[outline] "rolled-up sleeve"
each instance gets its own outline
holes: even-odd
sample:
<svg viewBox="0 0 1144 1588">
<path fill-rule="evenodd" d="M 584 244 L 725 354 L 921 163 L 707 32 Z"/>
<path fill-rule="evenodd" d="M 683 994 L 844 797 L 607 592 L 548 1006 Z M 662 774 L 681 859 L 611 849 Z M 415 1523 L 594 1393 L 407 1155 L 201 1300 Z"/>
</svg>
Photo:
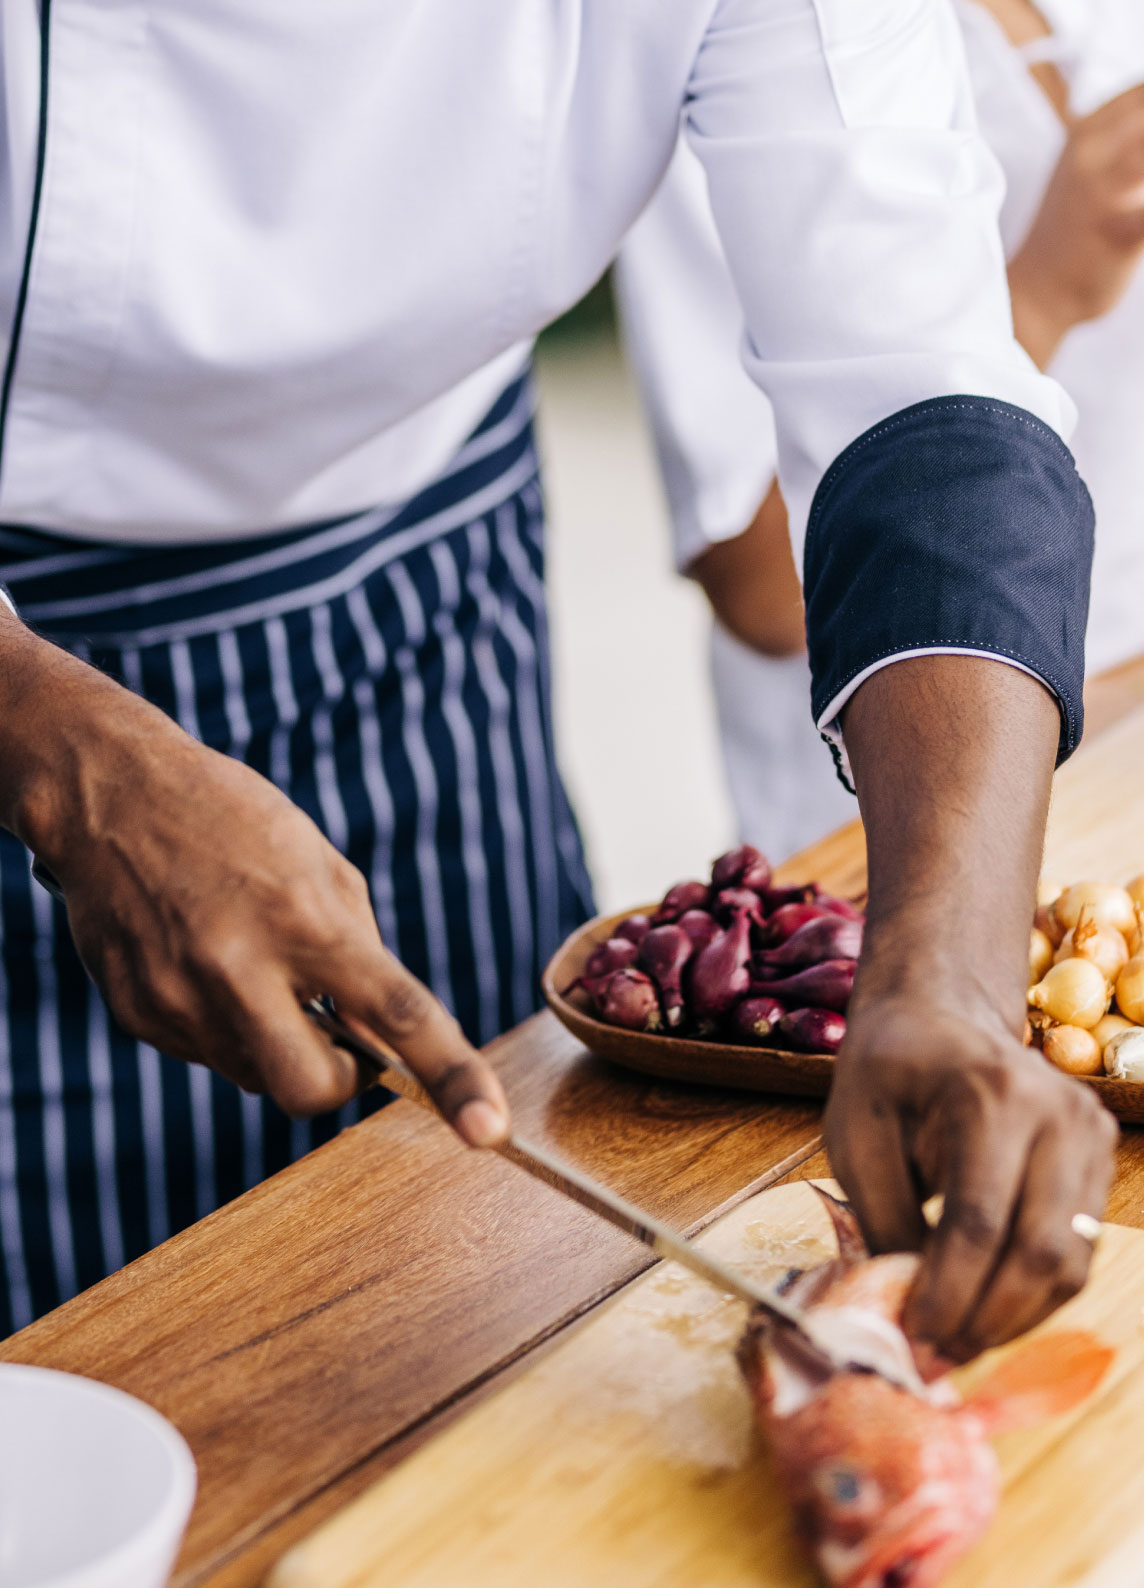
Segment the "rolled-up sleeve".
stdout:
<svg viewBox="0 0 1144 1588">
<path fill-rule="evenodd" d="M 780 477 L 804 578 L 816 721 L 829 731 L 853 689 L 876 668 L 918 651 L 964 651 L 1010 661 L 1041 678 L 1060 703 L 1062 756 L 1080 739 L 1084 633 L 1092 542 L 1092 509 L 1063 440 L 1074 416 L 1062 389 L 1039 372 L 1014 340 L 997 216 L 1002 190 L 999 168 L 977 132 L 959 32 L 947 0 L 719 0 L 696 62 L 686 112 L 687 136 L 705 168 L 712 208 L 742 308 L 744 364 L 775 407 Z"/>
</svg>

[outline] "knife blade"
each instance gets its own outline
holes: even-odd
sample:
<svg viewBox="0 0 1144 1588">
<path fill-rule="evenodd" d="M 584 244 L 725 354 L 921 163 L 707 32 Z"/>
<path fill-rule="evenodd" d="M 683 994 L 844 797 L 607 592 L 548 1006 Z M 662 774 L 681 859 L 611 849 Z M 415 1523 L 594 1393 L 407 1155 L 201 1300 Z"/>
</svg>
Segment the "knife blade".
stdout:
<svg viewBox="0 0 1144 1588">
<path fill-rule="evenodd" d="M 532 1141 L 514 1133 L 492 1150 L 640 1241 L 659 1256 L 678 1263 L 727 1294 L 735 1296 L 797 1332 L 809 1352 L 831 1371 L 874 1371 L 908 1393 L 919 1394 L 925 1390 L 919 1376 L 892 1372 L 881 1360 L 863 1360 L 861 1352 L 840 1351 L 833 1339 L 822 1339 L 812 1317 L 773 1288 L 765 1288 L 706 1252 L 677 1230 Z M 394 1052 L 362 1037 L 323 1002 L 315 998 L 303 1005 L 306 1013 L 335 1043 L 360 1061 L 368 1073 L 405 1097 L 432 1108 L 432 1101 L 414 1074 Z"/>
</svg>

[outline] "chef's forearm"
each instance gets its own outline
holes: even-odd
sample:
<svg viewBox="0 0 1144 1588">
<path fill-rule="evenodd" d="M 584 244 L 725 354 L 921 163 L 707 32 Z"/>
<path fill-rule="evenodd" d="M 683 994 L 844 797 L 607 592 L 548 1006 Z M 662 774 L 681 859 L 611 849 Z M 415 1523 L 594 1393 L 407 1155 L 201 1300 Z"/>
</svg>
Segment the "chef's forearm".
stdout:
<svg viewBox="0 0 1144 1588">
<path fill-rule="evenodd" d="M 935 1001 L 981 1020 L 997 1020 L 1015 1034 L 1023 1027 L 1029 930 L 1060 725 L 1058 706 L 1049 691 L 1033 677 L 998 660 L 936 655 L 903 660 L 876 673 L 859 688 L 844 711 L 844 732 L 867 834 L 870 884 L 865 956 L 855 993 L 856 1008 L 874 999 L 905 994 L 930 1007 Z"/>
</svg>

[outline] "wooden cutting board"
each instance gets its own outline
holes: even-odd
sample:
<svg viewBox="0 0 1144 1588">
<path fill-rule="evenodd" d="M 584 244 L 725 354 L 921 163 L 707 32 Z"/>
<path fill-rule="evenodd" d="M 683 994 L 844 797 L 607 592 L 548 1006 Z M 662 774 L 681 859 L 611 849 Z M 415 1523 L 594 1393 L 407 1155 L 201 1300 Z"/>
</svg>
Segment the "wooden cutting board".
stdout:
<svg viewBox="0 0 1144 1588">
<path fill-rule="evenodd" d="M 507 1386 L 382 1480 L 280 1561 L 267 1588 L 809 1588 L 817 1581 L 795 1549 L 732 1355 L 746 1309 L 672 1265 L 663 1265 L 635 1282 Z M 1109 1225 L 1088 1288 L 1045 1327 L 1088 1326 L 1119 1350 L 1111 1375 L 1092 1400 L 1065 1418 L 998 1441 L 1006 1491 L 1000 1514 L 986 1539 L 946 1581 L 955 1588 L 1129 1588 L 1144 1583 L 1144 1232 Z M 827 1221 L 809 1185 L 792 1183 L 752 1198 L 713 1227 L 702 1241 L 764 1282 L 833 1254 Z"/>
</svg>

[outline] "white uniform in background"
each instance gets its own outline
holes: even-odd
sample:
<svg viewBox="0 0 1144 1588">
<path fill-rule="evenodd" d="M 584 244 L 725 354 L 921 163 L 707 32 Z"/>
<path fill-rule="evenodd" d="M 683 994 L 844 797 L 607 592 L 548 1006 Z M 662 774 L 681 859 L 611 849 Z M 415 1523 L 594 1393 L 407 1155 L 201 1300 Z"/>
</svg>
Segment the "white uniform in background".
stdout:
<svg viewBox="0 0 1144 1588">
<path fill-rule="evenodd" d="M 683 143 L 662 186 L 625 244 L 616 273 L 627 339 L 644 388 L 670 502 L 678 567 L 684 570 L 707 545 L 739 534 L 752 519 L 775 474 L 777 454 L 769 403 L 743 369 L 739 354 L 741 315 L 707 203 L 704 172 Z M 1105 670 L 1144 650 L 1144 443 L 1144 274 L 1142 268 L 1120 303 L 1104 318 L 1071 331 L 1050 368 L 1080 409 L 1071 447 L 1096 504 L 1097 530 L 1087 648 L 1088 672 Z M 712 632 L 712 669 L 727 776 L 743 837 L 781 859 L 857 814 L 811 721 L 806 658 L 770 659 L 747 648 L 715 623 Z M 1004 171 L 1007 189 L 1000 220 L 1006 255 L 1012 257 L 1027 235 L 1066 140 L 1064 126 L 1028 69 L 1031 51 L 1017 50 L 979 0 L 954 0 L 964 35 L 981 127 Z M 1036 47 L 1035 59 L 1052 59 L 1067 80 L 1074 113 L 1085 115 L 1144 78 L 1144 0 L 1040 0 L 1054 36 Z"/>
</svg>

